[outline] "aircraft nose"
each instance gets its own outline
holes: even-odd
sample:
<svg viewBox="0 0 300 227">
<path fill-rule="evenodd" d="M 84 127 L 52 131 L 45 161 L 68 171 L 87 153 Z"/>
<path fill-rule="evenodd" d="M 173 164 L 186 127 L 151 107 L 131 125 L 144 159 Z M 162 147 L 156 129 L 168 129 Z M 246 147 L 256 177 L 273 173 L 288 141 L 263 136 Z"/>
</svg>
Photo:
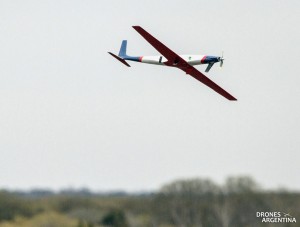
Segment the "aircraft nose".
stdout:
<svg viewBox="0 0 300 227">
<path fill-rule="evenodd" d="M 221 61 L 221 57 L 214 57 L 215 62 L 217 62 Z"/>
<path fill-rule="evenodd" d="M 216 56 L 206 56 L 204 60 L 202 60 L 203 62 L 201 63 L 209 63 L 207 64 L 211 63 L 215 63 L 221 61 L 221 58 Z"/>
<path fill-rule="evenodd" d="M 213 63 L 218 62 L 222 59 L 219 57 L 215 56 L 211 56 L 210 58 L 210 62 L 215 62 Z"/>
</svg>

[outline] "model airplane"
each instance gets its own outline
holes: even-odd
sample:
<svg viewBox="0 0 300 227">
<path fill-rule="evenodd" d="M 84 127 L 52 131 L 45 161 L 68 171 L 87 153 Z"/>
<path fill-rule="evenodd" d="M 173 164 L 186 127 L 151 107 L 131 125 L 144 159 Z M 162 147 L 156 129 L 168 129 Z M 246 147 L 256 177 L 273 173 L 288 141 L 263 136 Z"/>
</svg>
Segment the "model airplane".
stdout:
<svg viewBox="0 0 300 227">
<path fill-rule="evenodd" d="M 175 53 L 141 27 L 139 26 L 133 26 L 133 28 L 151 44 L 162 56 L 137 56 L 139 57 L 128 56 L 126 52 L 127 46 L 127 40 L 123 40 L 118 56 L 110 52 L 107 52 L 127 66 L 130 67 L 126 60 L 130 61 L 134 61 L 144 63 L 152 64 L 161 65 L 179 68 L 185 72 L 206 85 L 215 91 L 229 100 L 234 101 L 238 99 L 235 98 L 195 68 L 194 69 L 193 65 L 207 64 L 208 65 L 205 72 L 208 72 L 215 63 L 220 62 L 220 66 L 222 66 L 224 61 L 223 57 L 214 56 L 198 55 L 179 55 Z"/>
</svg>

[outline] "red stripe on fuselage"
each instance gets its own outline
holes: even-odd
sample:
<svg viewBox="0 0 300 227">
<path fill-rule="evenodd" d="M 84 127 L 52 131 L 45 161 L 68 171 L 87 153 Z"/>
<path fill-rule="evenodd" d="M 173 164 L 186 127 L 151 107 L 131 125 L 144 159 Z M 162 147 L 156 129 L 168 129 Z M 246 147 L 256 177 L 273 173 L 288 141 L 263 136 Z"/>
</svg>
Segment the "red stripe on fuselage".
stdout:
<svg viewBox="0 0 300 227">
<path fill-rule="evenodd" d="M 143 62 L 142 61 L 143 56 L 139 57 L 139 62 Z"/>
<path fill-rule="evenodd" d="M 203 64 L 206 58 L 206 56 L 204 56 L 201 60 L 202 65 Z"/>
</svg>

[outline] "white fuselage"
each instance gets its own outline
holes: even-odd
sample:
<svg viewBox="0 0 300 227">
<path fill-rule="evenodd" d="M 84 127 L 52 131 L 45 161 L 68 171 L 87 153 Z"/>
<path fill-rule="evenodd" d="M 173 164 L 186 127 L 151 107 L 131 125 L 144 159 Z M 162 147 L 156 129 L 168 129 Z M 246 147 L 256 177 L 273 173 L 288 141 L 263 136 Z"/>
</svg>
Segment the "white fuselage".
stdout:
<svg viewBox="0 0 300 227">
<path fill-rule="evenodd" d="M 140 62 L 145 63 L 159 65 L 166 65 L 163 63 L 169 61 L 163 56 L 144 56 L 139 58 Z M 181 58 L 185 60 L 188 64 L 193 65 L 197 65 L 204 64 L 204 60 L 206 56 L 207 55 L 179 55 Z"/>
</svg>

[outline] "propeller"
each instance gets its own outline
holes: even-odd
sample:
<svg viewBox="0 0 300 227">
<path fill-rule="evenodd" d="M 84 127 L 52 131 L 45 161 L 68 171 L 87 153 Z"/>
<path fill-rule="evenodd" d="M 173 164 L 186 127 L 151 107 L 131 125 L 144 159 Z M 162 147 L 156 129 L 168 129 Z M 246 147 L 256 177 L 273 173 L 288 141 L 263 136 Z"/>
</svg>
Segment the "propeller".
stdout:
<svg viewBox="0 0 300 227">
<path fill-rule="evenodd" d="M 220 59 L 220 67 L 222 67 L 224 62 L 223 54 L 223 50 L 222 52 L 222 57 Z"/>
</svg>

